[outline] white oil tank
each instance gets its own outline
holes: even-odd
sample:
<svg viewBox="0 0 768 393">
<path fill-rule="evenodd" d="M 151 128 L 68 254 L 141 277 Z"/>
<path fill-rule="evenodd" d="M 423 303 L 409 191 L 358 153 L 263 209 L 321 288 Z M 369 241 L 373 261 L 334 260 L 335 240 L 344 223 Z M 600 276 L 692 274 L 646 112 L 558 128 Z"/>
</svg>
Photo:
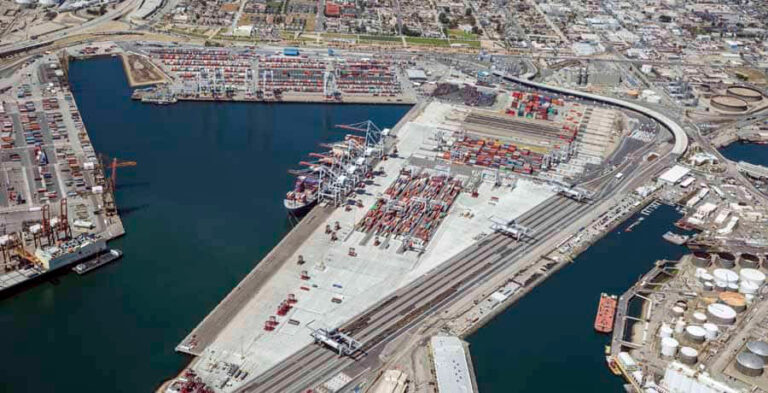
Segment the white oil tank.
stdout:
<svg viewBox="0 0 768 393">
<path fill-rule="evenodd" d="M 720 281 L 728 283 L 738 283 L 739 275 L 730 269 L 718 268 L 713 271 L 713 275 L 716 281 Z"/>
<path fill-rule="evenodd" d="M 667 357 L 673 357 L 676 355 L 679 343 L 676 339 L 669 337 L 665 337 L 661 339 L 661 355 Z"/>
<path fill-rule="evenodd" d="M 755 269 L 745 268 L 740 271 L 739 275 L 742 281 L 747 281 L 751 282 L 755 284 L 759 287 L 764 283 L 766 279 L 766 275 L 760 271 Z"/>
<path fill-rule="evenodd" d="M 713 275 L 706 272 L 699 276 L 699 279 L 702 281 L 700 282 L 714 281 L 714 277 Z"/>
<path fill-rule="evenodd" d="M 742 281 L 739 285 L 739 292 L 746 295 L 748 294 L 752 295 L 756 294 L 759 287 L 760 286 L 754 283 L 755 282 L 747 281 Z"/>
<path fill-rule="evenodd" d="M 667 337 L 671 337 L 674 331 L 668 324 L 664 323 L 663 323 L 659 331 L 659 335 L 663 338 Z"/>
<path fill-rule="evenodd" d="M 711 281 L 704 281 L 703 283 L 703 287 L 705 291 L 712 291 L 716 288 L 714 288 L 714 283 Z"/>
<path fill-rule="evenodd" d="M 726 289 L 727 291 L 732 292 L 737 292 L 739 289 L 739 285 L 736 283 L 729 283 Z"/>
<path fill-rule="evenodd" d="M 685 346 L 680 348 L 679 353 L 679 358 L 682 363 L 686 364 L 691 365 L 695 364 L 698 360 L 698 352 L 696 349 L 689 347 Z"/>
<path fill-rule="evenodd" d="M 712 340 L 716 339 L 719 333 L 719 329 L 718 326 L 712 323 L 704 323 L 703 327 L 705 331 L 705 336 L 706 340 Z"/>
<path fill-rule="evenodd" d="M 706 333 L 705 329 L 700 326 L 694 325 L 689 325 L 685 330 L 685 336 L 690 340 L 697 343 L 705 342 Z"/>
<path fill-rule="evenodd" d="M 692 316 L 695 323 L 698 324 L 702 324 L 706 322 L 707 320 L 707 315 L 702 312 L 696 311 L 698 312 L 694 312 Z"/>
<path fill-rule="evenodd" d="M 685 311 L 684 308 L 683 308 L 679 306 L 674 306 L 672 309 L 672 311 L 673 315 L 678 316 L 678 317 L 683 315 L 684 311 Z"/>
<path fill-rule="evenodd" d="M 729 325 L 734 323 L 736 318 L 736 311 L 728 305 L 716 303 L 712 303 L 707 308 L 707 313 L 709 321 L 717 324 L 724 325 Z"/>
</svg>

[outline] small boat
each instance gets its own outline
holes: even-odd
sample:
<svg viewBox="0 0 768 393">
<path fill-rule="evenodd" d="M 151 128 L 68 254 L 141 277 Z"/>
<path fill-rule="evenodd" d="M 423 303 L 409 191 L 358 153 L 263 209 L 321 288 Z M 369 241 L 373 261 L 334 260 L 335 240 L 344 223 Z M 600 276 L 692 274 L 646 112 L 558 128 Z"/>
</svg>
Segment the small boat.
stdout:
<svg viewBox="0 0 768 393">
<path fill-rule="evenodd" d="M 667 231 L 663 236 L 664 240 L 665 240 L 676 245 L 681 246 L 685 244 L 690 238 L 690 236 L 685 235 L 677 234 L 671 231 Z"/>
<path fill-rule="evenodd" d="M 610 346 L 606 346 L 606 363 L 608 367 L 614 375 L 619 376 L 621 375 L 621 370 L 617 362 L 614 357 L 610 355 Z"/>
<path fill-rule="evenodd" d="M 114 261 L 118 259 L 122 256 L 122 251 L 115 249 L 111 249 L 107 252 L 99 255 L 95 258 L 85 262 L 77 264 L 72 270 L 79 275 L 85 274 L 97 268 Z"/>
<path fill-rule="evenodd" d="M 617 297 L 614 295 L 609 295 L 602 292 L 594 325 L 595 330 L 601 333 L 612 333 L 617 304 Z"/>
</svg>

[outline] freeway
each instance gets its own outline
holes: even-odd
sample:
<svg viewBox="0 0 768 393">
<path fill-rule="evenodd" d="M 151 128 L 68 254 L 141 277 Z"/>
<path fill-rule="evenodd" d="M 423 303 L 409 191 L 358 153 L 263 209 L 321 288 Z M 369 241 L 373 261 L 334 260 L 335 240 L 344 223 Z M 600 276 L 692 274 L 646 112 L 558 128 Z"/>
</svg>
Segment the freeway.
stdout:
<svg viewBox="0 0 768 393">
<path fill-rule="evenodd" d="M 15 53 L 22 52 L 28 49 L 33 49 L 39 46 L 52 44 L 58 41 L 80 33 L 104 23 L 121 18 L 136 6 L 142 0 L 126 0 L 104 14 L 81 24 L 52 34 L 50 38 L 43 40 L 36 39 L 23 41 L 5 47 L 0 50 L 0 57 L 5 57 Z"/>
<path fill-rule="evenodd" d="M 494 234 L 458 254 L 444 264 L 370 308 L 366 313 L 340 328 L 363 343 L 363 353 L 353 358 L 337 356 L 334 352 L 317 345 L 308 346 L 235 391 L 242 392 L 298 392 L 320 381 L 356 361 L 361 361 L 370 353 L 379 349 L 440 310 L 442 306 L 458 299 L 467 291 L 482 283 L 521 259 L 531 247 L 557 233 L 564 227 L 574 222 L 593 206 L 559 196 L 554 196 L 522 216 L 518 222 L 535 230 L 536 237 L 519 242 L 500 234 Z"/>
<path fill-rule="evenodd" d="M 682 157 L 688 147 L 688 136 L 683 128 L 676 122 L 662 113 L 631 102 L 604 96 L 539 83 L 505 74 L 495 70 L 495 75 L 510 81 L 536 88 L 588 99 L 595 101 L 613 105 L 641 113 L 659 122 L 672 133 L 675 140 L 675 144 L 671 153 Z"/>
</svg>

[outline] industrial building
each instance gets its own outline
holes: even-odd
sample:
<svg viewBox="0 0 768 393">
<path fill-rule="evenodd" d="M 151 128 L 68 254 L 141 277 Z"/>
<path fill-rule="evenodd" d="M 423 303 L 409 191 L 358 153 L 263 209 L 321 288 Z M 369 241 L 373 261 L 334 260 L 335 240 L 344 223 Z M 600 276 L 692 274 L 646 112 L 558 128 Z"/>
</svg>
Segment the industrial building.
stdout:
<svg viewBox="0 0 768 393">
<path fill-rule="evenodd" d="M 472 393 L 476 391 L 473 385 L 467 360 L 468 354 L 465 352 L 463 343 L 458 337 L 450 336 L 433 336 L 430 341 L 430 347 L 432 352 L 438 390 L 439 393 Z"/>
</svg>

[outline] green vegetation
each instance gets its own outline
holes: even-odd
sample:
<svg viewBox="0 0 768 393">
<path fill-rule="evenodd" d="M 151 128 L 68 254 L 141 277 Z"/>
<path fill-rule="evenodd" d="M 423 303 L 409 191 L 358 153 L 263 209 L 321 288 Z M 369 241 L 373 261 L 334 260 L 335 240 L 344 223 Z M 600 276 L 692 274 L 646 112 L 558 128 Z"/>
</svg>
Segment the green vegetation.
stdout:
<svg viewBox="0 0 768 393">
<path fill-rule="evenodd" d="M 399 36 L 394 36 L 372 35 L 360 35 L 359 38 L 362 41 L 380 41 L 397 42 L 401 42 L 401 37 Z"/>
<path fill-rule="evenodd" d="M 405 37 L 406 43 L 416 45 L 435 46 L 446 47 L 450 46 L 450 41 L 445 39 L 437 38 L 413 37 Z"/>
<path fill-rule="evenodd" d="M 460 29 L 449 29 L 448 31 L 448 35 L 450 38 L 454 38 L 466 40 L 477 40 L 477 35 L 470 32 L 465 32 L 464 30 Z"/>
</svg>

